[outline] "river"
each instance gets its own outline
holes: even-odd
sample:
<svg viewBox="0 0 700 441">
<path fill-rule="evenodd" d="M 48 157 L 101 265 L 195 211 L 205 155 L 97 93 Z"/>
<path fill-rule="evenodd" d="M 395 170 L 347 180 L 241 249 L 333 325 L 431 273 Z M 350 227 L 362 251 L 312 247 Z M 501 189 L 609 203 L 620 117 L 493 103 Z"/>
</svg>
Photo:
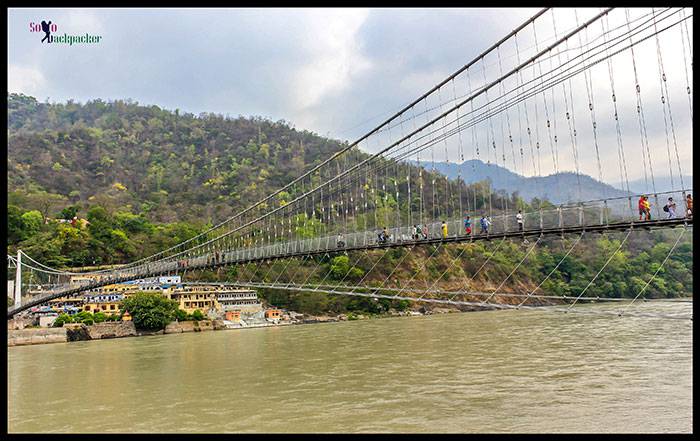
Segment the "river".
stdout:
<svg viewBox="0 0 700 441">
<path fill-rule="evenodd" d="M 8 348 L 8 427 L 10 432 L 515 432 L 692 432 L 692 322 L 655 318 L 507 310 L 366 320 L 335 323 L 128 338 Z M 640 310 L 689 314 L 693 303 L 640 304 Z M 610 305 L 581 306 L 585 309 L 611 309 Z"/>
</svg>

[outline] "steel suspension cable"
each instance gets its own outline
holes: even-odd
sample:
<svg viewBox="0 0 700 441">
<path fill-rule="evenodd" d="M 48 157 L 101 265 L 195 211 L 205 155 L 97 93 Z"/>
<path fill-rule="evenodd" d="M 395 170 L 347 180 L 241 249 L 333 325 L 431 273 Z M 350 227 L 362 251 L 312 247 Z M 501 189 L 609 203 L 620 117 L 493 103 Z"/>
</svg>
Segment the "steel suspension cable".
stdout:
<svg viewBox="0 0 700 441">
<path fill-rule="evenodd" d="M 535 243 L 530 247 L 521 260 L 516 266 L 508 275 L 490 295 L 489 297 L 482 301 L 482 304 L 488 303 L 489 300 L 496 294 L 498 290 L 502 288 L 506 281 L 513 275 L 526 259 L 529 255 L 539 243 L 543 236 L 540 235 Z"/>
<path fill-rule="evenodd" d="M 627 234 L 615 250 L 606 261 L 605 263 L 596 274 L 589 282 L 585 288 L 583 289 L 579 295 L 574 301 L 566 310 L 570 310 L 577 303 L 580 298 L 588 289 L 595 281 L 607 266 L 613 258 L 622 247 L 627 240 L 633 230 L 630 228 Z"/>
<path fill-rule="evenodd" d="M 683 175 L 678 151 L 678 147 L 672 113 L 670 99 L 670 94 L 668 90 L 667 79 L 663 63 L 663 59 L 660 46 L 658 30 L 657 31 L 656 20 L 654 20 L 654 30 L 657 32 L 655 37 L 657 50 L 657 55 L 659 63 L 659 70 L 661 74 L 662 84 L 662 94 L 665 94 L 665 99 L 668 110 L 669 121 L 671 126 L 671 130 L 675 153 L 677 161 L 679 177 L 681 184 L 681 188 L 685 188 L 683 180 Z M 662 95 L 662 105 L 664 100 Z M 671 182 L 673 179 L 672 174 L 671 176 Z"/>
<path fill-rule="evenodd" d="M 643 293 L 647 288 L 651 282 L 661 270 L 664 266 L 671 255 L 676 248 L 681 239 L 687 230 L 687 227 L 684 227 L 673 245 L 669 251 L 664 259 L 658 267 L 652 276 L 645 284 L 643 287 L 630 303 L 619 313 L 620 316 L 624 314 L 631 306 Z"/>
<path fill-rule="evenodd" d="M 577 239 L 572 245 L 567 252 L 557 264 L 550 272 L 532 291 L 527 294 L 526 298 L 521 301 L 517 306 L 522 306 L 552 275 L 569 255 L 584 236 L 585 232 L 582 232 L 580 236 Z"/>
<path fill-rule="evenodd" d="M 496 253 L 500 248 L 502 246 L 506 239 L 505 235 L 496 248 L 488 257 L 477 270 L 470 278 L 468 282 L 465 286 L 468 284 L 470 285 L 474 281 L 476 277 L 486 265 L 490 262 L 492 257 L 496 255 Z M 450 300 L 454 299 L 455 296 L 456 298 L 456 294 L 449 299 Z"/>
</svg>

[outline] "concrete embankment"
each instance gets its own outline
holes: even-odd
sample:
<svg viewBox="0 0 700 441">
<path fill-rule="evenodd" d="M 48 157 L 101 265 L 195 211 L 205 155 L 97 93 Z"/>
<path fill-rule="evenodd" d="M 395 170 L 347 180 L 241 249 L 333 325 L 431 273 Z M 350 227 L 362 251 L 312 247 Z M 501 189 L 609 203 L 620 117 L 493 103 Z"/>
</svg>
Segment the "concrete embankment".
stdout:
<svg viewBox="0 0 700 441">
<path fill-rule="evenodd" d="M 118 338 L 122 337 L 135 336 L 137 335 L 133 321 L 127 321 L 125 322 L 104 322 L 89 326 L 87 326 L 88 336 L 93 340 L 97 339 Z"/>
<path fill-rule="evenodd" d="M 165 334 L 181 333 L 188 332 L 197 332 L 227 329 L 222 320 L 202 320 L 200 321 L 171 322 L 167 325 L 164 331 Z"/>
<path fill-rule="evenodd" d="M 37 344 L 68 342 L 68 330 L 65 328 L 28 328 L 24 329 L 8 330 L 8 346 L 30 345 Z"/>
<path fill-rule="evenodd" d="M 209 320 L 174 322 L 169 323 L 163 330 L 153 332 L 143 331 L 136 331 L 133 321 L 121 322 L 104 322 L 88 326 L 83 324 L 66 324 L 61 328 L 39 328 L 26 326 L 36 326 L 36 320 L 27 319 L 8 322 L 8 346 L 27 345 L 63 342 L 91 340 L 137 336 L 186 333 L 232 329 L 226 326 L 223 320 Z M 336 316 L 323 315 L 317 316 L 305 314 L 294 313 L 294 317 L 291 321 L 248 325 L 236 329 L 241 329 L 283 325 L 321 323 L 367 319 L 371 317 L 360 314 L 347 315 L 342 313 Z M 430 308 L 422 307 L 415 311 L 405 311 L 399 312 L 392 309 L 383 317 L 437 314 L 465 311 L 471 308 L 448 308 L 436 307 Z"/>
<path fill-rule="evenodd" d="M 33 326 L 33 322 L 21 323 L 15 322 L 8 326 L 8 346 L 29 345 L 104 339 L 148 335 L 210 331 L 228 329 L 222 320 L 203 320 L 197 321 L 173 322 L 167 325 L 165 329 L 157 332 L 137 332 L 133 321 L 119 322 L 104 322 L 92 325 L 78 324 L 66 324 L 62 327 L 56 328 L 48 328 L 26 327 Z"/>
<path fill-rule="evenodd" d="M 56 328 L 29 328 L 8 330 L 8 346 L 28 345 L 90 340 L 125 337 L 137 335 L 133 322 L 128 321 L 126 322 L 104 322 L 88 326 L 83 324 L 66 324 L 62 327 Z"/>
</svg>

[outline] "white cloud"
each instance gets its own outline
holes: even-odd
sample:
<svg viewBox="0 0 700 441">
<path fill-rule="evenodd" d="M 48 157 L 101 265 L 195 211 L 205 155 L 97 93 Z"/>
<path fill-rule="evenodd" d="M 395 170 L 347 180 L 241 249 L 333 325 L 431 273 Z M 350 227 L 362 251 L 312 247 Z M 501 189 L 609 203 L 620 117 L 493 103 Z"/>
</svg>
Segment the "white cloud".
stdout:
<svg viewBox="0 0 700 441">
<path fill-rule="evenodd" d="M 62 26 L 64 23 L 58 23 L 59 28 L 58 33 L 65 32 L 71 34 L 87 33 L 97 34 L 104 33 L 104 27 L 102 22 L 97 15 L 89 10 L 82 9 L 78 10 L 71 10 L 67 13 L 64 26 Z"/>
<path fill-rule="evenodd" d="M 361 9 L 334 9 L 330 10 L 311 10 L 307 12 L 308 29 L 303 42 L 311 58 L 293 75 L 292 86 L 292 106 L 305 114 L 305 119 L 314 119 L 311 113 L 305 111 L 318 104 L 327 95 L 337 93 L 350 86 L 352 77 L 370 69 L 371 63 L 361 54 L 356 41 L 356 34 L 370 11 Z"/>
<path fill-rule="evenodd" d="M 38 69 L 31 67 L 27 67 L 10 64 L 8 67 L 8 92 L 21 93 L 37 96 L 41 94 L 46 83 L 46 80 L 43 75 Z"/>
</svg>

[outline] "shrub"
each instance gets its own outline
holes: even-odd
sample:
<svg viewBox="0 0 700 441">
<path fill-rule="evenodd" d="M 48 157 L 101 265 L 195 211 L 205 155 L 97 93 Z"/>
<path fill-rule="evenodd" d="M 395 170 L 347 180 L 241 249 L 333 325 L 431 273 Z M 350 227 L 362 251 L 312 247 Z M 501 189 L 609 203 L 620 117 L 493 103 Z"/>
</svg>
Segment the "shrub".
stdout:
<svg viewBox="0 0 700 441">
<path fill-rule="evenodd" d="M 69 315 L 64 313 L 59 315 L 56 319 L 53 324 L 53 327 L 61 327 L 66 323 L 73 323 L 73 318 Z"/>
<path fill-rule="evenodd" d="M 396 302 L 394 307 L 399 311 L 404 311 L 408 309 L 410 305 L 410 301 L 403 299 Z"/>
<path fill-rule="evenodd" d="M 159 294 L 153 293 L 138 292 L 128 298 L 123 300 L 120 304 L 121 311 L 129 311 L 136 328 L 148 330 L 157 330 L 164 329 L 167 324 L 174 320 L 178 306 L 177 302 L 166 298 Z"/>
<path fill-rule="evenodd" d="M 82 322 L 83 324 L 88 325 L 92 325 L 94 324 L 94 320 L 91 318 L 85 318 Z"/>
<path fill-rule="evenodd" d="M 107 316 L 105 313 L 101 312 L 98 312 L 94 314 L 93 319 L 95 323 L 99 323 L 103 322 L 107 320 Z"/>
<path fill-rule="evenodd" d="M 175 312 L 175 318 L 179 321 L 185 321 L 188 319 L 188 315 L 184 310 L 178 309 Z"/>
<path fill-rule="evenodd" d="M 44 222 L 43 215 L 38 210 L 34 210 L 23 213 L 21 217 L 22 221 L 23 231 L 23 239 L 27 239 L 37 234 L 41 229 Z"/>
<path fill-rule="evenodd" d="M 112 314 L 108 316 L 106 320 L 109 321 L 119 321 L 120 319 L 120 318 L 119 314 Z"/>
<path fill-rule="evenodd" d="M 78 313 L 73 317 L 73 322 L 78 323 L 85 323 L 86 320 L 91 320 L 89 321 L 94 322 L 94 318 L 92 313 L 86 311 L 82 311 Z"/>
<path fill-rule="evenodd" d="M 199 321 L 204 319 L 205 318 L 203 314 L 200 310 L 196 309 L 191 315 L 193 320 Z"/>
</svg>

